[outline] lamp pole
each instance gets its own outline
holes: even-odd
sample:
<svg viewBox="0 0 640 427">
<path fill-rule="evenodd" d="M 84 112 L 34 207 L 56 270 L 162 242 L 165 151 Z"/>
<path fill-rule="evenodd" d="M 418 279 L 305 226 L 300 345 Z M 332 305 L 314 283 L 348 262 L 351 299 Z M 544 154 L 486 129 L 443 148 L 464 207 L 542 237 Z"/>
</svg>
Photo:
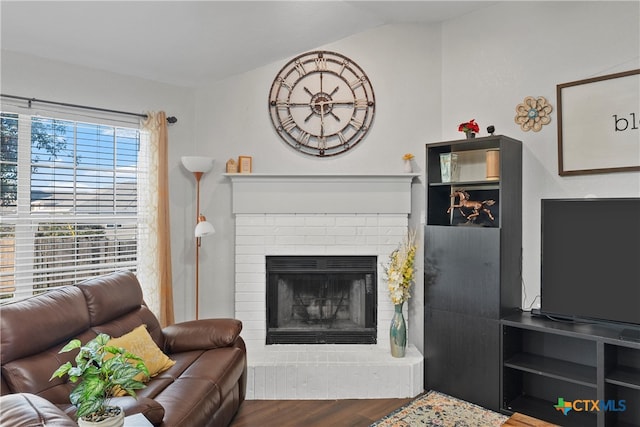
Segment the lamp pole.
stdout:
<svg viewBox="0 0 640 427">
<path fill-rule="evenodd" d="M 207 221 L 205 217 L 200 212 L 200 182 L 203 175 L 212 169 L 214 160 L 213 158 L 200 156 L 184 156 L 181 158 L 183 166 L 194 175 L 196 182 L 196 219 L 195 232 L 196 244 L 195 259 L 196 263 L 195 268 L 195 318 L 199 319 L 199 254 L 201 243 L 201 237 L 211 234 L 215 232 L 213 225 Z"/>
<path fill-rule="evenodd" d="M 197 320 L 199 317 L 199 251 L 201 244 L 201 237 L 196 237 L 196 250 L 195 248 L 196 255 L 195 278 L 195 319 Z M 199 219 L 200 211 L 200 181 L 204 173 L 205 172 L 193 172 L 194 176 L 196 180 L 196 227 Z"/>
</svg>

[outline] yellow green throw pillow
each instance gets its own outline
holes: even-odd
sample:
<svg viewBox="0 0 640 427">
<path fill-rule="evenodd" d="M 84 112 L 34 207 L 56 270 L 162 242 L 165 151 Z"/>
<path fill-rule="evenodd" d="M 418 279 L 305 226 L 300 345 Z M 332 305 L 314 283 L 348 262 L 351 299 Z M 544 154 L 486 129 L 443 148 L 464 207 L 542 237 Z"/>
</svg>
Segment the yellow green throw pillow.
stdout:
<svg viewBox="0 0 640 427">
<path fill-rule="evenodd" d="M 112 338 L 107 344 L 115 347 L 123 348 L 141 358 L 145 364 L 151 377 L 153 377 L 173 366 L 176 362 L 172 360 L 161 351 L 150 336 L 144 324 L 137 327 L 130 332 L 118 338 Z M 147 381 L 148 377 L 143 380 Z"/>
</svg>

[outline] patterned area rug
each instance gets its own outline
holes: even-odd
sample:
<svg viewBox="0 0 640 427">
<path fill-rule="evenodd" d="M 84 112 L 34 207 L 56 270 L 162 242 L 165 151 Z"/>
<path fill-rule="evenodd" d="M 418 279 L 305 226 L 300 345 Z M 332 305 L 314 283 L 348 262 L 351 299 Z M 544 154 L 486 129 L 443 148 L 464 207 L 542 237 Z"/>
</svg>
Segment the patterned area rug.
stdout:
<svg viewBox="0 0 640 427">
<path fill-rule="evenodd" d="M 451 427 L 498 427 L 507 421 L 508 417 L 486 409 L 471 403 L 463 401 L 435 391 L 429 392 L 374 423 L 369 427 L 414 427 L 418 426 Z"/>
</svg>

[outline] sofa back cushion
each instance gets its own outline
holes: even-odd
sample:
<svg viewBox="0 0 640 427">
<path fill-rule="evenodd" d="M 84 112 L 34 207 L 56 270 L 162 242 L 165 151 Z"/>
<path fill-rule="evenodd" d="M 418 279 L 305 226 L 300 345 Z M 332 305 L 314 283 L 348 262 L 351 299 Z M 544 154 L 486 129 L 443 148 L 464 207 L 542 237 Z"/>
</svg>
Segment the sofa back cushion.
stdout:
<svg viewBox="0 0 640 427">
<path fill-rule="evenodd" d="M 5 305 L 0 308 L 0 363 L 4 365 L 9 362 L 42 352 L 57 344 L 66 342 L 90 327 L 88 311 L 83 293 L 78 289 L 72 286 L 46 292 L 33 297 Z"/>
<path fill-rule="evenodd" d="M 57 403 L 68 402 L 69 387 L 61 380 L 49 382 L 50 375 L 64 362 L 71 359 L 75 354 L 58 355 L 58 351 L 71 339 L 80 336 L 87 340 L 96 335 L 89 330 L 89 317 L 83 293 L 73 286 L 49 291 L 30 298 L 2 306 L 0 310 L 0 357 L 4 392 L 29 392 L 46 397 Z"/>
<path fill-rule="evenodd" d="M 81 282 L 76 285 L 84 294 L 90 318 L 90 322 L 92 326 L 101 325 L 139 308 L 144 303 L 142 290 L 136 277 L 132 272 L 126 271 L 118 271 L 113 273 L 87 279 Z"/>
<path fill-rule="evenodd" d="M 91 328 L 95 333 L 106 333 L 115 339 L 131 331 L 142 324 L 146 324 L 149 333 L 160 348 L 164 348 L 164 343 L 161 326 L 153 313 L 144 305 L 143 294 L 140 284 L 135 275 L 128 271 L 120 271 L 113 273 L 85 280 L 76 285 L 84 294 L 90 318 Z"/>
</svg>

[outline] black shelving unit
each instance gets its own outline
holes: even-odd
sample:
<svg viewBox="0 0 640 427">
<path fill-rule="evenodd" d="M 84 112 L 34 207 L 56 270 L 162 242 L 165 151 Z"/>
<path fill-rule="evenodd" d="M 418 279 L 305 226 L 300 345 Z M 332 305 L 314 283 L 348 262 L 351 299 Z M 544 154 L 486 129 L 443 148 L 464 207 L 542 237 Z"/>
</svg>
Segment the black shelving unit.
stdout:
<svg viewBox="0 0 640 427">
<path fill-rule="evenodd" d="M 518 311 L 521 304 L 521 276 L 522 204 L 521 193 L 522 147 L 521 142 L 505 136 L 487 137 L 426 144 L 426 178 L 425 276 L 425 388 L 436 390 L 497 411 L 500 407 L 500 318 Z M 475 221 L 467 221 L 458 210 L 447 213 L 451 203 L 451 193 L 456 190 L 465 190 L 476 200 L 495 200 L 490 210 L 495 218 L 492 222 L 483 212 Z M 458 154 L 459 180 L 452 182 L 442 182 L 439 154 L 454 153 Z M 500 150 L 499 179 L 486 179 L 485 156 L 487 150 Z M 472 211 L 463 209 L 466 216 Z"/>
<path fill-rule="evenodd" d="M 640 427 L 640 344 L 619 339 L 622 327 L 610 325 L 567 322 L 532 316 L 526 312 L 504 318 L 501 322 L 502 333 L 501 350 L 501 411 L 508 414 L 519 412 L 563 426 L 587 426 L 608 427 L 613 426 Z M 566 416 L 555 408 L 560 397 L 568 402 L 583 400 L 600 402 L 599 410 L 595 410 L 592 403 L 580 403 L 578 407 L 583 411 L 570 410 Z"/>
</svg>

